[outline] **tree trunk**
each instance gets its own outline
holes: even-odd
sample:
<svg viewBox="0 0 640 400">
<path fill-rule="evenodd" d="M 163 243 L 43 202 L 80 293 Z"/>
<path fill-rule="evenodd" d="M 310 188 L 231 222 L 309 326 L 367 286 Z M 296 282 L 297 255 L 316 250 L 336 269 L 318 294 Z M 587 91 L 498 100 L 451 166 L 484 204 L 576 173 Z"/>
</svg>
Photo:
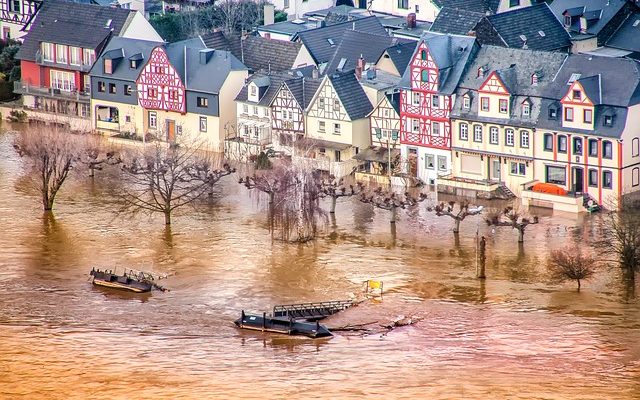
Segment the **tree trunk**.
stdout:
<svg viewBox="0 0 640 400">
<path fill-rule="evenodd" d="M 580 291 L 581 287 L 581 283 L 580 279 L 577 279 L 578 289 L 576 290 Z"/>
<path fill-rule="evenodd" d="M 394 206 L 392 206 L 390 211 L 391 215 L 390 218 L 390 222 L 391 224 L 395 224 L 396 220 L 396 207 Z"/>
<path fill-rule="evenodd" d="M 523 243 L 524 241 L 524 229 L 518 228 L 517 228 L 519 233 L 518 238 L 518 243 Z"/>
<path fill-rule="evenodd" d="M 479 243 L 479 269 L 478 278 L 481 279 L 486 279 L 485 269 L 486 261 L 486 241 L 483 235 Z"/>
<path fill-rule="evenodd" d="M 171 211 L 167 211 L 169 210 L 165 211 L 164 210 L 165 221 L 165 225 L 170 225 L 171 223 Z"/>
<path fill-rule="evenodd" d="M 337 199 L 335 196 L 332 196 L 331 199 L 332 199 L 330 212 L 331 214 L 335 214 L 336 203 Z"/>
<path fill-rule="evenodd" d="M 454 218 L 454 227 L 453 231 L 455 234 L 459 233 L 460 220 L 456 218 L 455 220 Z"/>
</svg>

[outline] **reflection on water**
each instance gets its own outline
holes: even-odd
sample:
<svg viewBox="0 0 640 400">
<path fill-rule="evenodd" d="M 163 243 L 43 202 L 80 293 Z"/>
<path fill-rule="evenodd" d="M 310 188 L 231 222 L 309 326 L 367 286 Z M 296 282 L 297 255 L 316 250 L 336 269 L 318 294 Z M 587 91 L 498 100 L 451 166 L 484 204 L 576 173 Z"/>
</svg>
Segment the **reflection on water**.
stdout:
<svg viewBox="0 0 640 400">
<path fill-rule="evenodd" d="M 543 210 L 541 224 L 528 227 L 524 246 L 518 246 L 516 233 L 509 229 L 490 230 L 478 216 L 462 221 L 460 235 L 453 235 L 451 218 L 437 218 L 423 209 L 400 211 L 397 226 L 389 225 L 389 213 L 347 198 L 339 200 L 322 236 L 314 243 L 295 245 L 273 240 L 268 232 L 265 205 L 229 177 L 202 208 L 179 210 L 169 230 L 158 217 L 122 217 L 112 203 L 119 189 L 117 170 L 100 172 L 93 180 L 85 176 L 73 176 L 59 194 L 54 215 L 42 214 L 37 192 L 30 187 L 20 161 L 11 148 L 11 135 L 0 134 L 0 349 L 0 398 L 228 398 L 285 397 L 356 398 L 360 397 L 463 398 L 627 398 L 639 398 L 640 315 L 634 285 L 626 283 L 617 268 L 603 270 L 578 293 L 572 284 L 549 285 L 544 266 L 549 251 L 574 242 L 584 245 L 594 233 L 596 216 L 552 215 Z M 401 314 L 424 318 L 421 322 L 383 334 L 359 335 L 341 334 L 325 341 L 237 331 L 232 322 L 241 311 L 269 311 L 273 304 L 351 298 L 368 278 L 384 280 L 384 301 L 359 305 L 332 323 L 388 321 Z M 86 278 L 91 266 L 134 267 L 172 276 L 161 283 L 172 291 L 141 296 L 92 287 Z M 487 281 L 475 280 L 475 230 L 487 238 Z"/>
</svg>

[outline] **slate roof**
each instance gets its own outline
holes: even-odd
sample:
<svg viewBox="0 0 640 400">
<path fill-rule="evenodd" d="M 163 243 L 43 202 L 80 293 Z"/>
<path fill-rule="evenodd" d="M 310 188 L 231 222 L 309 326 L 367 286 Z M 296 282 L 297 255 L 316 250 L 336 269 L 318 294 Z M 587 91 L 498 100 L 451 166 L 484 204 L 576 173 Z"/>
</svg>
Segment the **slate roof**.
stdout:
<svg viewBox="0 0 640 400">
<path fill-rule="evenodd" d="M 640 11 L 629 15 L 623 23 L 618 29 L 610 38 L 606 43 L 607 46 L 634 52 L 640 52 Z"/>
<path fill-rule="evenodd" d="M 411 42 L 401 43 L 387 48 L 386 52 L 396 68 L 401 75 L 404 72 L 411 59 L 416 47 L 418 42 L 414 41 L 409 41 Z"/>
<path fill-rule="evenodd" d="M 137 11 L 109 7 L 56 0 L 46 0 L 36 15 L 29 32 L 16 56 L 17 59 L 35 61 L 37 53 L 40 49 L 40 42 L 47 42 L 99 50 L 111 34 L 120 35 L 124 29 L 133 17 Z M 108 28 L 106 24 L 110 20 L 112 20 Z"/>
<path fill-rule="evenodd" d="M 317 79 L 302 77 L 298 77 L 286 80 L 284 83 L 292 94 L 302 109 L 305 109 L 310 103 L 318 89 L 321 83 L 322 79 Z"/>
<path fill-rule="evenodd" d="M 316 63 L 318 65 L 330 61 L 345 32 L 351 30 L 382 36 L 388 35 L 383 27 L 376 17 L 368 17 L 343 23 L 310 30 L 301 32 L 296 35 L 303 44 L 304 44 Z"/>
<path fill-rule="evenodd" d="M 526 45 L 528 49 L 535 50 L 543 50 L 550 51 L 568 48 L 571 44 L 570 36 L 553 14 L 546 3 L 536 5 L 485 17 L 495 29 L 507 47 L 518 48 L 522 48 L 524 44 L 521 36 L 526 37 Z"/>
<path fill-rule="evenodd" d="M 342 73 L 338 73 L 327 76 L 349 117 L 352 121 L 360 119 L 365 117 L 369 114 L 373 107 L 359 82 L 355 76 L 354 71 L 350 71 Z"/>
<path fill-rule="evenodd" d="M 458 9 L 465 10 L 471 12 L 481 13 L 484 15 L 491 14 L 495 14 L 497 11 L 501 0 L 435 0 L 434 2 L 441 10 L 445 8 Z"/>
<path fill-rule="evenodd" d="M 484 13 L 470 11 L 463 9 L 459 9 L 448 7 L 444 7 L 439 12 L 429 31 L 435 32 L 456 34 L 463 35 L 467 35 L 485 15 Z"/>
<path fill-rule="evenodd" d="M 208 48 L 220 50 L 230 50 L 230 42 L 222 31 L 215 31 L 202 35 L 201 37 L 203 41 Z"/>
<path fill-rule="evenodd" d="M 137 79 L 145 64 L 152 50 L 157 46 L 160 46 L 164 43 L 127 38 L 113 37 L 109 42 L 104 51 L 90 71 L 90 75 L 94 76 L 117 79 L 133 82 Z M 102 60 L 114 54 L 121 55 L 122 59 L 113 65 L 113 74 L 104 74 L 104 64 Z M 135 59 L 139 61 L 136 68 L 132 69 L 129 62 L 130 59 Z"/>
<path fill-rule="evenodd" d="M 439 92 L 445 94 L 452 94 L 458 85 L 467 64 L 474 55 L 477 50 L 475 38 L 466 36 L 446 34 L 441 34 L 433 32 L 426 32 L 419 42 L 425 42 L 439 70 Z M 409 63 L 398 86 L 400 87 L 411 88 L 410 82 L 411 76 Z M 411 58 L 415 57 L 419 47 L 417 45 L 415 51 Z"/>
<path fill-rule="evenodd" d="M 270 73 L 267 71 L 259 71 L 248 80 L 234 100 L 247 103 L 248 99 L 248 87 L 251 82 L 266 81 L 269 85 L 257 104 L 261 106 L 270 106 L 282 86 L 286 84 L 292 94 L 302 109 L 306 108 L 320 85 L 322 79 L 316 79 L 303 77 L 291 72 Z"/>
<path fill-rule="evenodd" d="M 597 35 L 611 20 L 625 4 L 627 0 L 554 0 L 549 7 L 559 21 L 563 23 L 563 12 L 568 11 L 570 15 L 574 17 L 573 22 L 570 28 L 571 32 L 580 33 L 580 16 L 585 15 L 590 21 L 587 25 L 587 33 Z M 600 18 L 592 19 L 597 16 Z"/>
<path fill-rule="evenodd" d="M 288 74 L 278 73 L 269 74 L 268 71 L 258 71 L 246 83 L 238 94 L 235 99 L 236 101 L 247 102 L 248 100 L 248 85 L 253 82 L 268 81 L 269 85 L 257 104 L 261 106 L 269 106 L 279 90 L 282 84 L 289 76 Z"/>
<path fill-rule="evenodd" d="M 387 35 L 373 35 L 369 33 L 350 30 L 346 30 L 343 34 L 341 39 L 335 50 L 334 54 L 323 71 L 324 74 L 329 74 L 334 72 L 340 68 L 343 71 L 350 70 L 355 68 L 359 57 L 362 56 L 367 63 L 372 63 L 376 62 L 387 48 L 396 44 L 400 41 L 405 42 L 406 40 L 391 37 Z"/>
<path fill-rule="evenodd" d="M 452 111 L 453 117 L 476 121 L 504 124 L 506 119 L 495 119 L 478 116 L 479 101 L 477 91 L 494 70 L 509 89 L 511 95 L 511 114 L 508 121 L 519 126 L 529 126 L 534 127 L 541 111 L 541 102 L 549 85 L 555 85 L 552 81 L 554 77 L 567 58 L 566 54 L 558 52 L 537 51 L 507 48 L 497 46 L 485 45 L 478 52 L 474 60 L 470 63 L 459 84 L 456 98 Z M 520 104 L 528 100 L 531 104 L 530 116 L 522 116 Z M 468 92 L 471 96 L 471 108 L 465 110 L 462 106 L 463 97 Z M 531 76 L 535 73 L 538 77 L 538 85 L 531 85 Z M 483 75 L 478 78 L 478 70 L 481 66 L 484 71 Z"/>
</svg>

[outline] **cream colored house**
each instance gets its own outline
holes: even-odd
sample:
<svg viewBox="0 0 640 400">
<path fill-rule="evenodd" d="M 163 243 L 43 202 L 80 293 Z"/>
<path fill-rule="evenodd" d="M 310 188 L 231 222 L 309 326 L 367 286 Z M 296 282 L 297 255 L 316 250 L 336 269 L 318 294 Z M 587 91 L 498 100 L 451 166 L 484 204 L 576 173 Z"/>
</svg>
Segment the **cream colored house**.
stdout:
<svg viewBox="0 0 640 400">
<path fill-rule="evenodd" d="M 313 98 L 306 109 L 306 135 L 304 139 L 296 142 L 296 153 L 298 157 L 314 160 L 314 166 L 318 169 L 325 170 L 336 176 L 343 176 L 349 174 L 358 163 L 353 158 L 360 150 L 370 146 L 371 140 L 368 115 L 373 108 L 353 71 L 325 76 Z"/>
<path fill-rule="evenodd" d="M 416 13 L 416 20 L 434 22 L 440 8 L 434 1 L 428 0 L 371 0 L 369 10 L 371 11 L 401 16 L 406 16 L 411 13 Z"/>
</svg>

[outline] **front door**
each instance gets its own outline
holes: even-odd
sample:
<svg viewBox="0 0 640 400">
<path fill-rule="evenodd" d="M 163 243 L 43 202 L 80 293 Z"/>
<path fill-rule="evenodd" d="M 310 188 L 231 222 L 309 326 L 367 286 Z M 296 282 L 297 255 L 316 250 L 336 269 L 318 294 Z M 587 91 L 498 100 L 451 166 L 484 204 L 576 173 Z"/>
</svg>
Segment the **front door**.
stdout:
<svg viewBox="0 0 640 400">
<path fill-rule="evenodd" d="M 493 159 L 492 162 L 492 173 L 491 178 L 494 180 L 500 181 L 501 179 L 501 164 L 500 159 Z"/>
<path fill-rule="evenodd" d="M 584 173 L 583 168 L 575 167 L 574 169 L 573 184 L 573 188 L 575 193 L 582 193 L 584 189 Z"/>
<path fill-rule="evenodd" d="M 167 140 L 169 142 L 174 142 L 175 140 L 175 121 L 173 120 L 166 120 Z"/>
<path fill-rule="evenodd" d="M 341 162 L 341 151 L 339 150 L 335 150 L 335 161 L 337 162 Z"/>
<path fill-rule="evenodd" d="M 418 152 L 416 148 L 409 148 L 408 151 L 409 176 L 417 177 L 418 167 Z"/>
</svg>

